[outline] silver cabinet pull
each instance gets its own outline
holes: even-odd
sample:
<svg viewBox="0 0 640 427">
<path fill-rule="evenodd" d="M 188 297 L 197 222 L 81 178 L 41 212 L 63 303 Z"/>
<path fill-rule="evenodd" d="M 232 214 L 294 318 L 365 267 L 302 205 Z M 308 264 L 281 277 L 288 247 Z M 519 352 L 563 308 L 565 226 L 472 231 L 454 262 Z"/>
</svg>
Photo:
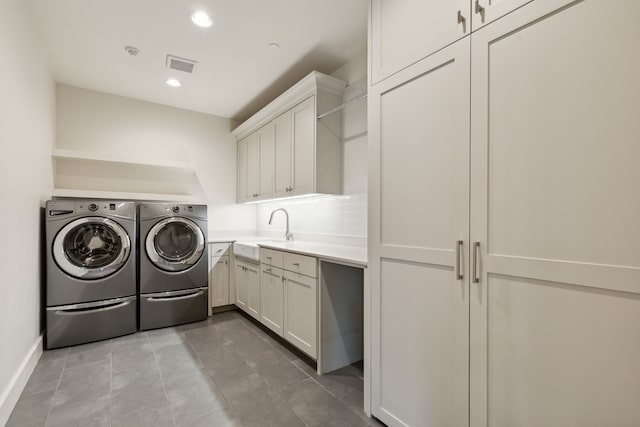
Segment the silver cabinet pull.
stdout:
<svg viewBox="0 0 640 427">
<path fill-rule="evenodd" d="M 457 13 L 457 23 L 460 24 L 464 24 L 466 21 L 466 19 L 462 14 L 461 10 L 458 10 Z"/>
<path fill-rule="evenodd" d="M 476 0 L 475 3 L 475 12 L 476 14 L 480 14 L 484 13 L 485 8 L 481 5 L 479 0 Z"/>
<path fill-rule="evenodd" d="M 465 279 L 464 278 L 461 268 L 461 262 L 463 246 L 463 240 L 458 240 L 456 244 L 456 279 L 459 280 Z"/>
<path fill-rule="evenodd" d="M 147 300 L 150 301 L 172 301 L 188 299 L 197 297 L 202 295 L 204 291 L 200 290 L 199 291 L 192 293 L 173 296 L 157 297 L 148 297 Z"/>
<path fill-rule="evenodd" d="M 474 242 L 473 249 L 473 272 L 472 283 L 479 283 L 480 279 L 478 275 L 479 271 L 478 265 L 479 259 L 480 242 Z"/>
<path fill-rule="evenodd" d="M 299 268 L 300 264 L 298 263 L 293 263 L 294 266 L 298 266 Z"/>
<path fill-rule="evenodd" d="M 266 271 L 267 272 L 272 272 L 272 269 L 271 268 L 267 268 Z"/>
</svg>

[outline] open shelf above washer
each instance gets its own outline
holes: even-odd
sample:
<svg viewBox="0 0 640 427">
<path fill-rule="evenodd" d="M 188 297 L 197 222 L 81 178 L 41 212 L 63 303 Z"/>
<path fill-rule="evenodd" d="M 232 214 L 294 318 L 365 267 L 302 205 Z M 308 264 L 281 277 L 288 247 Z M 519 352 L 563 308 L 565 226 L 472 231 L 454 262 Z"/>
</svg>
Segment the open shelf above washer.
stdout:
<svg viewBox="0 0 640 427">
<path fill-rule="evenodd" d="M 52 155 L 54 178 L 53 197 L 74 197 L 172 201 L 204 202 L 203 192 L 195 169 L 188 164 L 176 161 L 139 159 L 123 156 L 104 155 L 99 153 L 60 149 L 54 149 Z"/>
</svg>

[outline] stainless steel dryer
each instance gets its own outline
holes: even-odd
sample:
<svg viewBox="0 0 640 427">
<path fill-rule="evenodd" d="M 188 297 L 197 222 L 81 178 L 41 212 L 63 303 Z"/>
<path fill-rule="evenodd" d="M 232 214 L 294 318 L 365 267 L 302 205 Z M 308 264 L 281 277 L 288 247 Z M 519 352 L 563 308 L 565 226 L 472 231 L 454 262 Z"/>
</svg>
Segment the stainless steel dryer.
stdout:
<svg viewBox="0 0 640 427">
<path fill-rule="evenodd" d="M 207 230 L 207 205 L 170 204 L 166 203 L 141 203 L 139 207 L 140 228 L 139 285 L 140 330 L 146 330 L 202 320 L 207 317 L 208 285 Z"/>
<path fill-rule="evenodd" d="M 83 200 L 54 200 L 46 202 L 46 218 L 45 222 L 47 251 L 46 268 L 47 283 L 46 288 L 46 348 L 56 348 L 110 338 L 136 332 L 136 208 L 134 202 Z"/>
</svg>

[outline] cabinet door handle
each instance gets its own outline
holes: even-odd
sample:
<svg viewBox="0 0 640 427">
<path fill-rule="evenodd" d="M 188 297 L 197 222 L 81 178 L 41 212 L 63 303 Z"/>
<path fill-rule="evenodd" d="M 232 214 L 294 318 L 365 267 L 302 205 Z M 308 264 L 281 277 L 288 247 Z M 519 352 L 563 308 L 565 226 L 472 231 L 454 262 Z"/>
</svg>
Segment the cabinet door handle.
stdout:
<svg viewBox="0 0 640 427">
<path fill-rule="evenodd" d="M 484 13 L 485 8 L 481 5 L 479 0 L 476 0 L 475 3 L 475 9 L 474 9 L 476 14 L 480 14 Z"/>
<path fill-rule="evenodd" d="M 298 267 L 301 265 L 298 263 L 293 263 L 293 265 Z"/>
<path fill-rule="evenodd" d="M 466 19 L 462 14 L 461 10 L 458 10 L 457 13 L 457 23 L 460 24 L 464 24 L 466 21 Z"/>
<path fill-rule="evenodd" d="M 479 271 L 478 262 L 479 262 L 479 258 L 480 242 L 474 242 L 473 249 L 473 272 L 472 283 L 479 283 L 480 279 L 478 275 Z"/>
<path fill-rule="evenodd" d="M 464 279 L 461 268 L 461 263 L 463 244 L 463 240 L 458 240 L 456 244 L 456 280 L 460 280 Z"/>
<path fill-rule="evenodd" d="M 270 268 L 268 268 L 264 271 L 268 272 L 272 272 L 272 269 Z"/>
</svg>

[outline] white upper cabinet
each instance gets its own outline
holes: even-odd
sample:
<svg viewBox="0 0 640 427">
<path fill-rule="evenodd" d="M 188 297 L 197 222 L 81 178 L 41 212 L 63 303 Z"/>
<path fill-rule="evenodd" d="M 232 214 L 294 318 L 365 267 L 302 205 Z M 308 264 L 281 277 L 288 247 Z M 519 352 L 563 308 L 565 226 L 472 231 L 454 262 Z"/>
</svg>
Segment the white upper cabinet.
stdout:
<svg viewBox="0 0 640 427">
<path fill-rule="evenodd" d="M 244 167 L 241 155 L 241 142 L 247 140 L 247 194 L 245 198 L 238 197 L 238 202 L 263 200 L 278 197 L 319 193 L 328 194 L 340 194 L 342 185 L 341 168 L 342 157 L 341 140 L 341 114 L 334 114 L 322 119 L 317 119 L 318 115 L 341 104 L 343 92 L 346 84 L 340 80 L 317 72 L 314 71 L 271 103 L 235 129 L 232 133 L 240 141 L 238 147 L 238 171 Z M 243 185 L 239 171 L 238 186 Z M 252 151 L 252 143 L 257 147 Z"/>
<path fill-rule="evenodd" d="M 248 137 L 237 143 L 237 179 L 236 183 L 237 187 L 237 199 L 239 202 L 247 200 L 247 167 L 248 145 Z"/>
<path fill-rule="evenodd" d="M 279 116 L 273 121 L 275 141 L 274 174 L 274 197 L 279 197 L 288 196 L 292 182 L 292 169 L 293 165 L 292 154 L 292 136 L 291 111 L 287 111 Z"/>
<path fill-rule="evenodd" d="M 371 82 L 374 84 L 382 80 L 470 33 L 471 29 L 471 11 L 470 0 L 371 0 L 370 11 L 370 68 Z"/>
<path fill-rule="evenodd" d="M 257 133 L 258 138 L 259 160 L 259 173 L 258 196 L 269 197 L 273 194 L 274 188 L 275 139 L 274 128 L 273 122 L 261 128 Z"/>
<path fill-rule="evenodd" d="M 316 155 L 314 142 L 316 123 L 315 98 L 311 97 L 292 109 L 291 115 L 293 142 L 293 179 L 291 190 L 295 194 L 301 194 L 314 192 L 315 160 Z"/>
<path fill-rule="evenodd" d="M 259 193 L 259 180 L 260 176 L 259 174 L 260 154 L 258 136 L 256 131 L 246 138 L 246 195 L 247 200 L 258 197 Z"/>
</svg>

